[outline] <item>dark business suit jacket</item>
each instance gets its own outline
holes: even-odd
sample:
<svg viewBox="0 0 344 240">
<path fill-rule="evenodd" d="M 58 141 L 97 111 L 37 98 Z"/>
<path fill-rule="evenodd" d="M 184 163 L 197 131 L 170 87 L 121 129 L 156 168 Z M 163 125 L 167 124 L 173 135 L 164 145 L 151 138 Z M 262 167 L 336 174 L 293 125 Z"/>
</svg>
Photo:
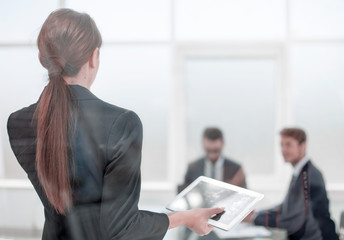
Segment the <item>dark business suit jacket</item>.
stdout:
<svg viewBox="0 0 344 240">
<path fill-rule="evenodd" d="M 184 183 L 182 185 L 178 186 L 178 192 L 182 191 L 185 188 L 197 178 L 204 175 L 205 173 L 205 158 L 201 158 L 189 164 L 187 171 L 185 175 Z M 231 183 L 232 180 L 236 175 L 239 171 L 243 171 L 241 165 L 232 160 L 226 158 L 224 159 L 223 174 L 223 181 L 229 183 Z M 245 176 L 241 182 L 237 184 L 238 186 L 246 188 L 246 183 Z"/>
<path fill-rule="evenodd" d="M 142 137 L 142 123 L 135 113 L 104 102 L 96 97 L 86 88 L 76 85 L 71 85 L 70 87 L 78 107 L 76 126 L 71 145 L 74 166 L 70 172 L 73 195 L 73 205 L 70 211 L 64 216 L 57 213 L 49 202 L 38 179 L 35 166 L 36 144 L 36 123 L 33 119 L 33 114 L 36 108 L 36 103 L 11 114 L 8 121 L 8 133 L 12 149 L 20 164 L 27 174 L 44 206 L 45 220 L 42 239 L 47 240 L 68 239 L 83 240 L 87 239 L 150 240 L 161 240 L 166 233 L 169 223 L 167 215 L 138 210 L 138 204 L 140 193 L 140 172 Z"/>
<path fill-rule="evenodd" d="M 290 239 L 315 240 L 338 240 L 338 237 L 335 231 L 335 226 L 333 221 L 331 220 L 329 210 L 329 202 L 327 195 L 324 181 L 321 172 L 309 161 L 303 168 L 301 172 L 294 181 L 291 182 L 287 195 L 283 203 L 276 207 L 268 210 L 259 212 L 254 221 L 256 225 L 262 225 L 287 229 L 288 233 Z"/>
</svg>

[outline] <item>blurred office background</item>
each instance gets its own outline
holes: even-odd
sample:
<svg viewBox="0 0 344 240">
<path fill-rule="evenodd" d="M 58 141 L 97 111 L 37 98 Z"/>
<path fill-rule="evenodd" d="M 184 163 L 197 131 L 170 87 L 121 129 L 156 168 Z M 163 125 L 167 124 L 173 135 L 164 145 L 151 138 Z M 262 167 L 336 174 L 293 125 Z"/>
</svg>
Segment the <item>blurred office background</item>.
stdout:
<svg viewBox="0 0 344 240">
<path fill-rule="evenodd" d="M 23 171 L 19 166 L 9 146 L 6 127 L 7 119 L 11 112 L 35 102 L 47 81 L 47 74 L 38 61 L 38 52 L 35 41 L 42 24 L 50 12 L 62 6 L 89 13 L 95 20 L 102 34 L 104 42 L 100 55 L 101 63 L 98 76 L 91 91 L 105 101 L 134 110 L 139 114 L 144 126 L 144 139 L 142 169 L 142 191 L 140 203 L 142 208 L 160 211 L 164 211 L 164 207 L 175 195 L 176 185 L 181 183 L 188 163 L 203 153 L 201 146 L 201 135 L 205 126 L 218 126 L 224 131 L 226 144 L 224 154 L 241 163 L 247 176 L 249 189 L 264 193 L 265 197 L 258 208 L 274 205 L 282 200 L 291 176 L 291 167 L 283 162 L 279 145 L 279 130 L 286 126 L 297 126 L 305 129 L 308 135 L 308 154 L 324 175 L 330 200 L 330 210 L 338 229 L 340 213 L 344 206 L 344 0 L 108 0 L 14 0 L 8 1 L 0 0 L 0 64 L 1 74 L 0 103 L 0 233 L 29 235 L 40 233 L 44 219 L 41 204 Z M 173 230 L 165 239 L 174 239 Z"/>
</svg>

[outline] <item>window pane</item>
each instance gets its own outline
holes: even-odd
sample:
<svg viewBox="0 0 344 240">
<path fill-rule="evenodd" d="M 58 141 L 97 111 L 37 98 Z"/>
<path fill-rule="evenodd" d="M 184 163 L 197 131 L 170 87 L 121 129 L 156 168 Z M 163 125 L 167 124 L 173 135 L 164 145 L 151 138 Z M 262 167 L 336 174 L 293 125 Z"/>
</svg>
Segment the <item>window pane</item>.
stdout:
<svg viewBox="0 0 344 240">
<path fill-rule="evenodd" d="M 170 67 L 171 64 L 170 59 L 171 56 L 169 47 L 162 45 L 154 46 L 105 46 L 101 51 L 101 63 L 98 76 L 92 88 L 97 96 L 110 103 L 133 110 L 138 114 L 142 121 L 144 130 L 142 169 L 143 180 L 148 181 L 160 181 L 167 180 L 167 144 L 168 114 L 170 79 L 171 72 Z"/>
<path fill-rule="evenodd" d="M 88 0 L 67 0 L 66 5 L 71 8 L 89 13 L 94 19 L 105 41 L 112 41 L 116 40 L 123 41 L 129 40 L 130 41 L 159 40 L 169 40 L 170 36 L 170 0 L 122 0 L 110 1 L 102 0 L 98 1 Z"/>
<path fill-rule="evenodd" d="M 291 20 L 292 34 L 293 38 L 299 39 L 306 38 L 343 38 L 344 36 L 344 1 L 340 0 L 291 0 Z"/>
<path fill-rule="evenodd" d="M 338 44 L 302 44 L 294 46 L 292 50 L 292 70 L 293 92 L 293 107 L 294 123 L 298 126 L 304 127 L 308 134 L 308 153 L 315 164 L 319 166 L 325 176 L 325 178 L 331 182 L 341 182 L 343 174 L 344 164 L 343 160 L 344 152 L 343 143 L 344 145 L 344 102 L 344 44 L 336 43 Z"/>
<path fill-rule="evenodd" d="M 226 145 L 224 151 L 225 155 L 243 164 L 245 172 L 249 174 L 254 173 L 271 173 L 273 168 L 274 154 L 275 118 L 275 101 L 276 62 L 272 59 L 258 59 L 243 58 L 239 59 L 231 58 L 202 58 L 198 59 L 190 59 L 186 61 L 186 87 L 187 141 L 187 154 L 188 160 L 194 159 L 203 153 L 201 142 L 202 132 L 206 126 L 219 126 L 224 132 Z"/>
<path fill-rule="evenodd" d="M 10 178 L 26 177 L 18 163 L 10 147 L 7 134 L 7 121 L 9 114 L 13 112 L 29 105 L 37 101 L 46 82 L 47 76 L 45 69 L 40 64 L 38 58 L 38 50 L 34 47 L 13 47 L 11 48 L 0 48 L 0 66 L 7 66 L 2 69 L 2 73 L 3 83 L 0 89 L 0 100 L 2 104 L 0 110 L 0 132 L 3 151 L 0 150 L 3 153 L 0 157 L 0 167 L 5 166 L 5 177 Z"/>
<path fill-rule="evenodd" d="M 36 40 L 40 29 L 43 23 L 50 13 L 58 7 L 59 1 L 33 0 L 28 1 L 24 0 L 12 0 L 8 1 L 2 2 L 0 9 L 0 28 L 2 33 L 0 35 L 0 43 L 14 43 L 12 42 L 20 43 L 27 42 L 34 43 Z"/>
<path fill-rule="evenodd" d="M 200 40 L 243 39 L 247 40 L 252 39 L 282 39 L 285 35 L 285 3 L 281 0 L 176 0 L 176 30 L 176 35 L 178 40 Z"/>
</svg>

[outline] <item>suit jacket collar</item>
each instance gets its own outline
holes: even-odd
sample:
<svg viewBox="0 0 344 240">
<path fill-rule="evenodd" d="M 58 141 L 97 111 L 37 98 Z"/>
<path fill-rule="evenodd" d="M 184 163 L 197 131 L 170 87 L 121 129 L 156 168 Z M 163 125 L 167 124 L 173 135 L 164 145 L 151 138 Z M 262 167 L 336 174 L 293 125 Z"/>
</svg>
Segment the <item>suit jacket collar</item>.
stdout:
<svg viewBox="0 0 344 240">
<path fill-rule="evenodd" d="M 222 160 L 221 163 L 223 167 L 223 178 L 226 179 L 228 178 L 229 168 L 231 168 L 232 167 L 229 160 L 226 157 L 222 156 L 221 155 Z M 207 157 L 203 157 L 198 161 L 200 162 L 198 166 L 199 166 L 199 172 L 205 175 L 206 161 L 210 161 L 205 158 Z"/>
<path fill-rule="evenodd" d="M 69 85 L 74 95 L 74 97 L 78 100 L 93 100 L 98 99 L 97 97 L 86 88 L 82 86 L 78 85 Z"/>
<path fill-rule="evenodd" d="M 298 175 L 299 177 L 300 173 L 305 165 L 310 161 L 309 157 L 307 156 L 305 156 L 302 160 L 301 159 L 294 168 L 293 171 L 293 176 L 297 177 Z"/>
</svg>

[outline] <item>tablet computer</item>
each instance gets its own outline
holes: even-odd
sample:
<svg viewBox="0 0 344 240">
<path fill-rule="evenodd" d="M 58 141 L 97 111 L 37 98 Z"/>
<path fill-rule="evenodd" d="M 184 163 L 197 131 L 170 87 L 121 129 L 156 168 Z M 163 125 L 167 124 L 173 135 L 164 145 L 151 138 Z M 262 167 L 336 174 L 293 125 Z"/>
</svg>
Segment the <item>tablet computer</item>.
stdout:
<svg viewBox="0 0 344 240">
<path fill-rule="evenodd" d="M 254 207 L 265 195 L 249 190 L 240 187 L 216 180 L 207 177 L 201 176 L 193 182 L 173 199 L 166 207 L 169 211 L 180 211 L 189 210 L 195 208 L 201 208 L 224 207 L 225 211 L 209 219 L 208 223 L 213 226 L 227 231 L 235 226 L 243 220 L 254 208 Z"/>
</svg>

